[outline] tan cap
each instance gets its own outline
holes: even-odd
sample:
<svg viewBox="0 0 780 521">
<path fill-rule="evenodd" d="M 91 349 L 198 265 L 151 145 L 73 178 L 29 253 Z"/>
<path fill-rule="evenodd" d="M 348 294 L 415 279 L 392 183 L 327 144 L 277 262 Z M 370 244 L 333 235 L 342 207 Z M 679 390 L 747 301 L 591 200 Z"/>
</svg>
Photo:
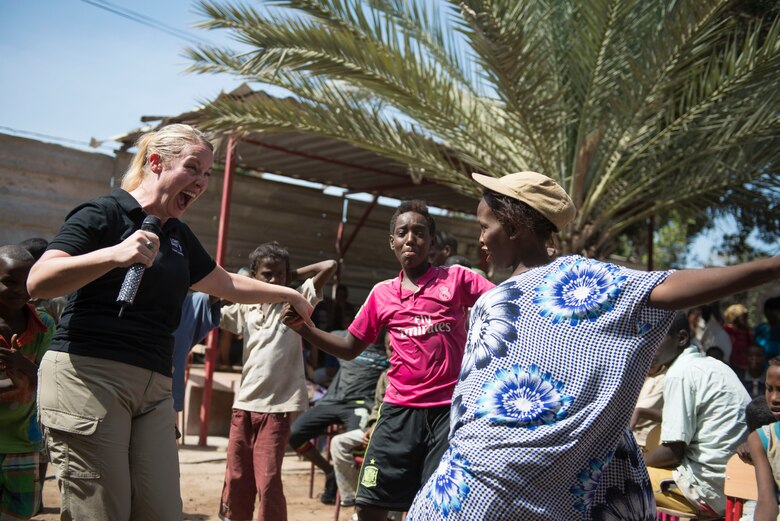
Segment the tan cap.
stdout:
<svg viewBox="0 0 780 521">
<path fill-rule="evenodd" d="M 576 209 L 571 199 L 561 186 L 552 179 L 542 174 L 530 171 L 509 174 L 499 178 L 472 173 L 473 179 L 487 188 L 504 195 L 514 198 L 527 204 L 539 212 L 556 226 L 559 231 L 574 219 L 576 213 Z"/>
</svg>

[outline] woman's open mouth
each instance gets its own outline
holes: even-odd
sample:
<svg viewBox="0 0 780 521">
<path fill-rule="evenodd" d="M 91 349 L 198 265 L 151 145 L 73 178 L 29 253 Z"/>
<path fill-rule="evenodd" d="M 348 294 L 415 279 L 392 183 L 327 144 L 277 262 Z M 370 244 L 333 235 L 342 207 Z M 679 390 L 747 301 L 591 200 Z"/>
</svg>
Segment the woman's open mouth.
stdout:
<svg viewBox="0 0 780 521">
<path fill-rule="evenodd" d="M 196 197 L 193 192 L 186 191 L 182 191 L 179 195 L 178 199 L 179 205 L 182 209 L 186 209 L 189 205 Z"/>
</svg>

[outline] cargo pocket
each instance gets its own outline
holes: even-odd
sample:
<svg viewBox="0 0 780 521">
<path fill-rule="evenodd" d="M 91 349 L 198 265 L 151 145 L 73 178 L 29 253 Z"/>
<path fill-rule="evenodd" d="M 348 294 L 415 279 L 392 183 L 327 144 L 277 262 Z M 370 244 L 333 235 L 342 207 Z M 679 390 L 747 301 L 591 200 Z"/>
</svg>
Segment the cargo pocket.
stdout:
<svg viewBox="0 0 780 521">
<path fill-rule="evenodd" d="M 100 473 L 96 463 L 89 460 L 96 457 L 90 448 L 89 437 L 96 432 L 100 420 L 58 411 L 47 410 L 43 409 L 41 413 L 41 420 L 46 429 L 47 446 L 51 463 L 56 467 L 56 471 L 59 478 L 100 479 Z"/>
</svg>

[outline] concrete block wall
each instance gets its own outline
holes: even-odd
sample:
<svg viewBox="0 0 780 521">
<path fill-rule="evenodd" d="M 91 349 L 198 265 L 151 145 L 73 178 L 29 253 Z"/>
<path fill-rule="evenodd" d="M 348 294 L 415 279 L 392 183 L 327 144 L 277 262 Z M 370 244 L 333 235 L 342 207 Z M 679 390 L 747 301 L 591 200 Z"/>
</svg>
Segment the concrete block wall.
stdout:
<svg viewBox="0 0 780 521">
<path fill-rule="evenodd" d="M 61 146 L 9 135 L 0 134 L 0 244 L 15 243 L 30 237 L 42 237 L 48 240 L 57 232 L 68 212 L 80 202 L 109 192 L 112 178 L 121 176 L 126 160 L 118 159 L 104 154 L 85 152 Z"/>
</svg>

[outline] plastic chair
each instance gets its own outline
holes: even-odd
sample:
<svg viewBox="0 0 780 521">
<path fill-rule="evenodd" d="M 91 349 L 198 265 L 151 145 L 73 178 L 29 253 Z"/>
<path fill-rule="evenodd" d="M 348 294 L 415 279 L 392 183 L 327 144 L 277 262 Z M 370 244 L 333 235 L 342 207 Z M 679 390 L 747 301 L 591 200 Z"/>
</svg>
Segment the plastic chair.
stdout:
<svg viewBox="0 0 780 521">
<path fill-rule="evenodd" d="M 727 504 L 726 509 L 726 521 L 738 521 L 742 515 L 743 508 L 745 500 L 757 500 L 758 496 L 757 489 L 757 485 L 754 467 L 744 462 L 735 454 L 728 460 L 725 474 L 724 493 L 726 497 Z"/>
</svg>

